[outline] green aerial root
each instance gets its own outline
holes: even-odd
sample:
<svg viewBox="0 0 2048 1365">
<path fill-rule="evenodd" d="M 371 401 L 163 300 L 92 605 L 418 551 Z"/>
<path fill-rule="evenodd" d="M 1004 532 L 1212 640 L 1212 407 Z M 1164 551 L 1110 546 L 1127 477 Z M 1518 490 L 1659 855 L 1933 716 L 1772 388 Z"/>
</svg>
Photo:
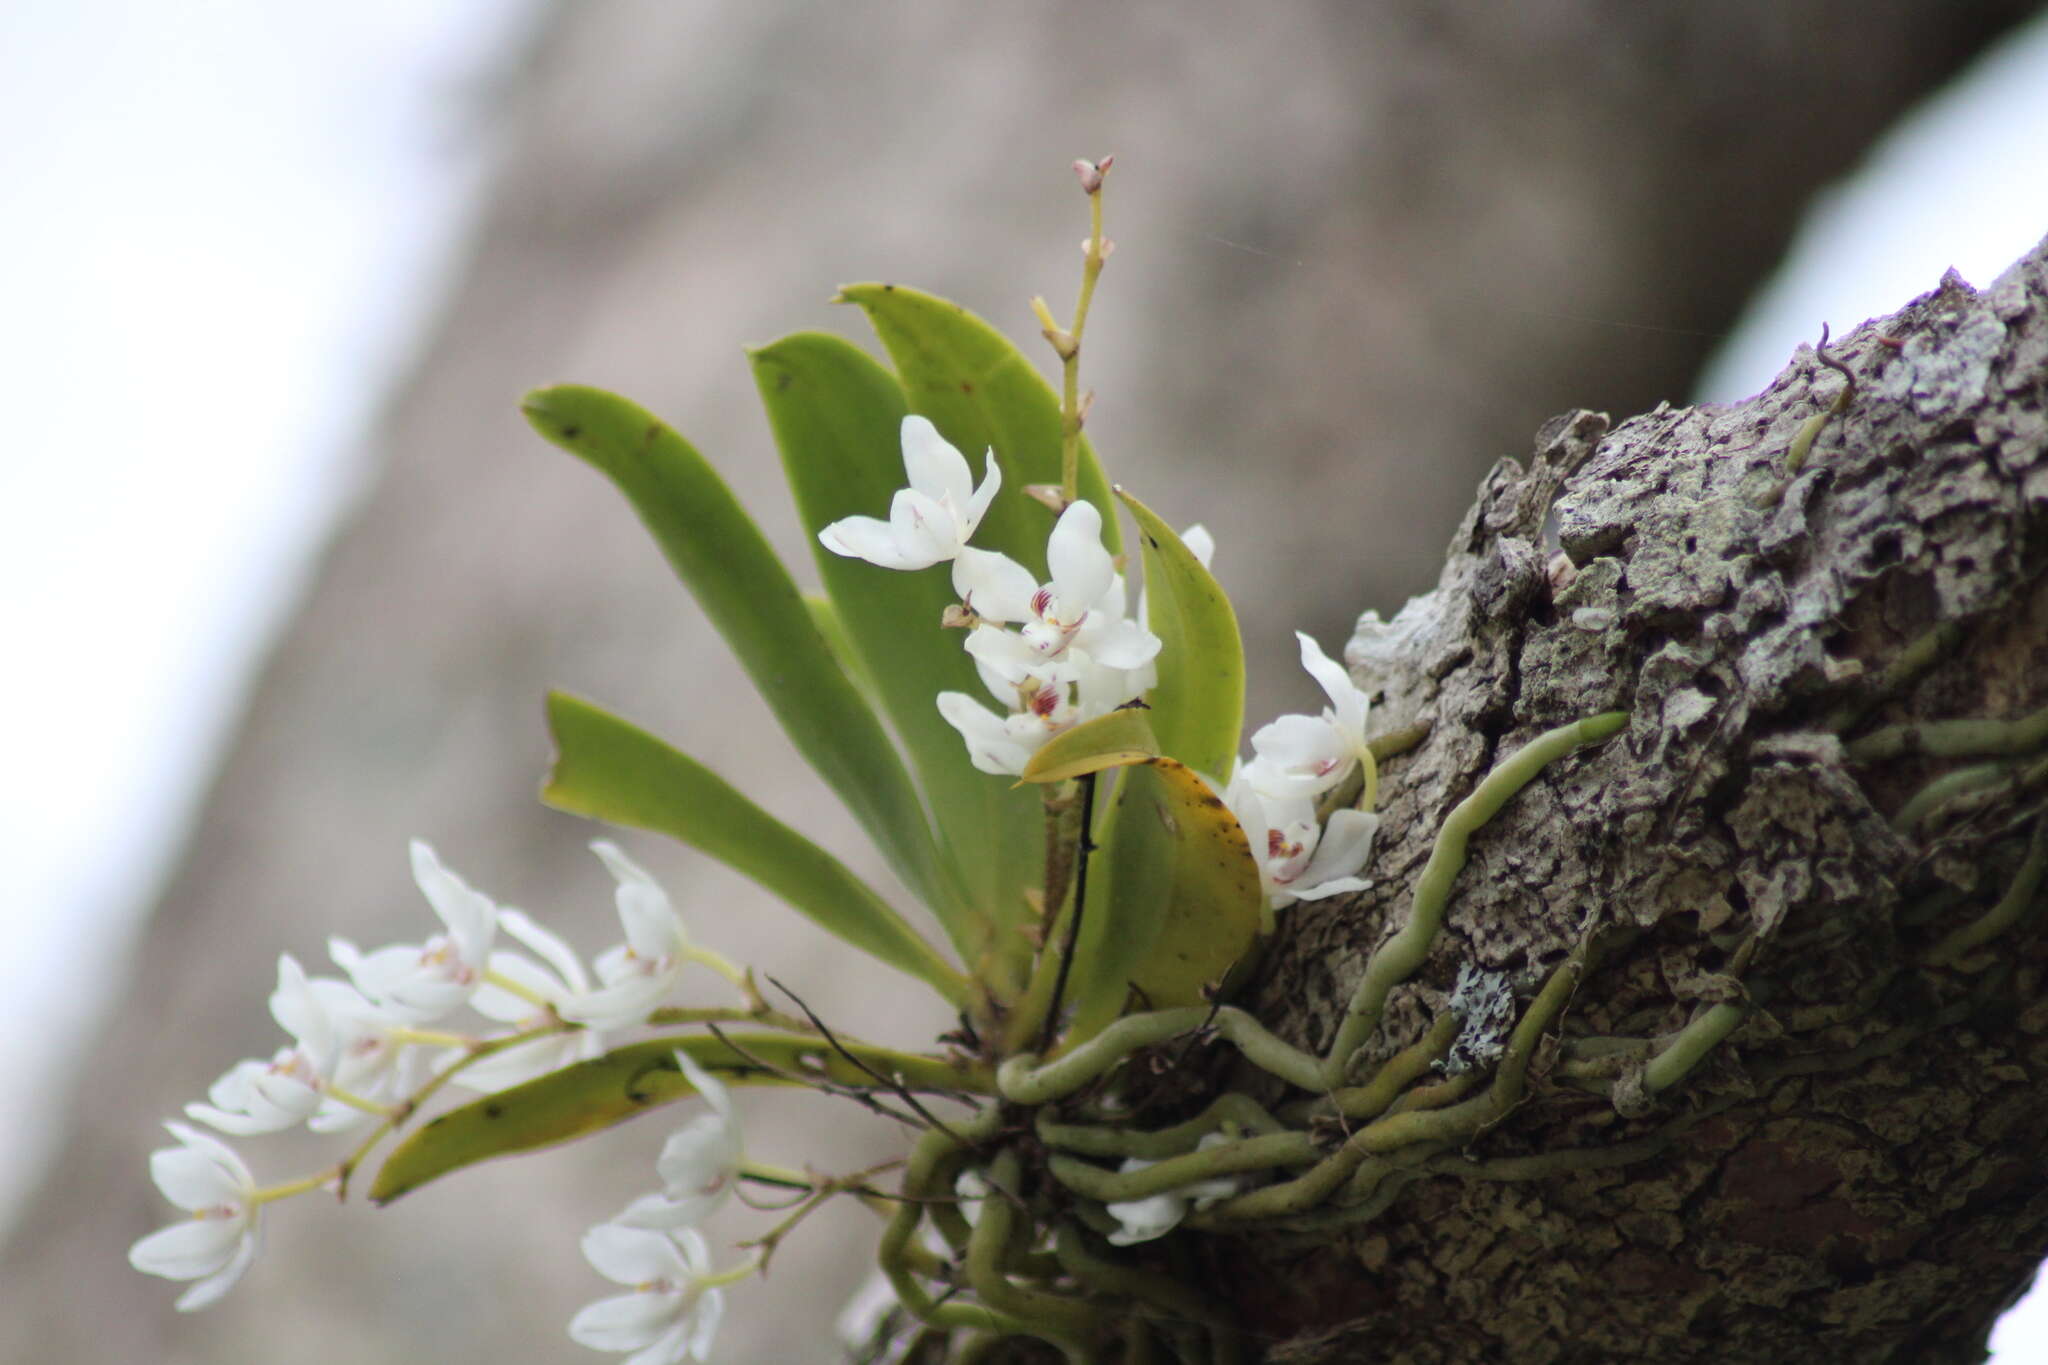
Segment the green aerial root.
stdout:
<svg viewBox="0 0 2048 1365">
<path fill-rule="evenodd" d="M 1448 1011 L 1437 1018 L 1422 1038 L 1381 1064 L 1369 1082 L 1360 1086 L 1340 1089 L 1288 1111 L 1289 1118 L 1307 1122 L 1333 1113 L 1353 1122 L 1374 1119 L 1391 1107 L 1406 1089 L 1444 1055 L 1461 1030 L 1462 1018 Z"/>
<path fill-rule="evenodd" d="M 1429 859 L 1415 887 L 1407 924 L 1376 950 L 1366 966 L 1321 1072 L 1321 1085 L 1303 1088 L 1335 1090 L 1347 1079 L 1351 1061 L 1376 1030 L 1391 990 L 1421 967 L 1443 922 L 1453 883 L 1465 864 L 1469 839 L 1550 763 L 1581 747 L 1610 737 L 1627 723 L 1626 712 L 1608 712 L 1548 731 L 1521 747 L 1486 776 L 1473 791 L 1445 817 Z"/>
<path fill-rule="evenodd" d="M 1065 1294 L 1023 1286 L 1010 1278 L 1009 1272 L 1018 1232 L 1017 1210 L 1010 1197 L 1020 1184 L 1021 1164 L 1015 1152 L 1000 1153 L 991 1164 L 987 1177 L 993 1192 L 983 1202 L 970 1239 L 966 1264 L 967 1280 L 984 1305 L 1015 1319 L 1032 1324 L 1034 1335 L 1085 1352 L 1091 1344 L 1108 1336 L 1113 1320 L 1107 1311 Z"/>
<path fill-rule="evenodd" d="M 1561 1014 L 1587 963 L 1582 950 L 1555 970 L 1514 1031 L 1489 1088 L 1483 1094 L 1445 1108 L 1392 1112 L 1356 1130 L 1336 1152 L 1301 1177 L 1224 1200 L 1189 1222 L 1196 1226 L 1219 1226 L 1301 1215 L 1323 1203 L 1355 1175 L 1366 1159 L 1432 1144 L 1454 1144 L 1468 1141 L 1500 1119 L 1522 1098 L 1530 1059 L 1541 1036 Z M 1457 1085 L 1467 1079 L 1460 1077 L 1447 1084 Z"/>
<path fill-rule="evenodd" d="M 915 1243 L 915 1234 L 928 1204 L 952 1195 L 952 1189 L 938 1175 L 940 1167 L 966 1148 L 947 1133 L 931 1129 L 915 1143 L 907 1163 L 902 1190 L 904 1196 L 883 1231 L 877 1253 L 879 1265 L 904 1308 L 925 1325 L 943 1331 L 964 1329 L 1014 1335 L 1033 1335 L 1032 1324 L 982 1305 L 935 1299 L 920 1280 L 919 1269 L 928 1269 L 927 1258 Z M 1000 1125 L 1000 1112 L 993 1106 L 957 1127 L 970 1142 L 992 1138 Z"/>
<path fill-rule="evenodd" d="M 1234 1007 L 1212 1009 L 1197 1005 L 1126 1016 L 1066 1054 L 1041 1065 L 1036 1054 L 1023 1052 L 1004 1061 L 997 1071 L 997 1090 L 1006 1099 L 1018 1104 L 1041 1105 L 1072 1095 L 1139 1050 L 1209 1027 L 1235 1046 L 1248 1061 L 1298 1088 L 1320 1089 L 1320 1062 L 1277 1037 L 1245 1011 Z"/>
<path fill-rule="evenodd" d="M 1124 1264 L 1073 1220 L 1062 1220 L 1055 1233 L 1055 1251 L 1064 1270 L 1076 1280 L 1114 1298 L 1135 1302 L 1142 1312 L 1171 1321 L 1195 1323 L 1217 1332 L 1216 1341 L 1231 1343 L 1227 1359 L 1237 1359 L 1234 1326 L 1209 1297 L 1198 1293 L 1170 1276 Z"/>
<path fill-rule="evenodd" d="M 1090 1163 L 1055 1153 L 1049 1157 L 1049 1173 L 1065 1187 L 1103 1203 L 1126 1202 L 1144 1199 L 1218 1177 L 1264 1172 L 1283 1167 L 1312 1165 L 1320 1157 L 1309 1133 L 1286 1131 L 1236 1141 L 1172 1157 L 1145 1168 L 1123 1173 L 1111 1172 Z"/>
<path fill-rule="evenodd" d="M 1734 1031 L 1746 1015 L 1746 1007 L 1731 1002 L 1711 1006 L 1690 1022 L 1645 1065 L 1642 1075 L 1643 1089 L 1652 1094 L 1666 1090 L 1679 1083 Z"/>
<path fill-rule="evenodd" d="M 1243 1350 L 1225 1315 L 1140 1255 L 1127 1261 L 1106 1240 L 1123 1226 L 1107 1206 L 1152 1198 L 1222 1179 L 1273 1181 L 1188 1214 L 1186 1226 L 1210 1229 L 1318 1225 L 1373 1217 L 1443 1154 L 1464 1147 L 1520 1103 L 1536 1044 L 1557 1021 L 1588 961 L 1586 944 L 1552 974 L 1514 1029 L 1491 1078 L 1477 1072 L 1423 1084 L 1460 1032 L 1462 1018 L 1448 1009 L 1361 1085 L 1337 1085 L 1382 1019 L 1389 991 L 1420 967 L 1441 926 L 1471 838 L 1552 761 L 1619 732 L 1628 717 L 1614 711 L 1542 733 L 1502 761 L 1446 816 L 1416 887 L 1408 923 L 1371 957 L 1328 1057 L 1311 1054 L 1281 1039 L 1241 1008 L 1192 1005 L 1125 1016 L 1063 1054 L 1015 1053 L 996 1068 L 995 1089 L 1003 1102 L 918 1139 L 882 1241 L 882 1265 L 906 1310 L 935 1331 L 970 1331 L 991 1345 L 1008 1334 L 1030 1335 L 1060 1348 L 1070 1361 L 1240 1360 Z M 1193 1117 L 1141 1132 L 1082 1098 L 1141 1051 L 1212 1036 L 1230 1044 L 1245 1061 L 1305 1095 L 1275 1114 L 1243 1092 L 1226 1092 Z M 951 1198 L 956 1177 L 977 1168 L 992 1188 L 971 1218 Z M 1025 1183 L 1033 1144 L 1016 1142 L 1019 1120 L 1028 1122 L 1055 1197 Z M 917 1239 L 926 1217 L 951 1257 L 934 1253 Z M 1134 1158 L 1146 1163 L 1134 1171 L 1111 1170 L 1109 1163 Z M 1387 745 L 1391 750 L 1420 738 L 1420 727 Z"/>
<path fill-rule="evenodd" d="M 1847 758 L 1856 763 L 1870 763 L 1916 755 L 1940 757 L 2023 756 L 2048 744 L 2048 706 L 2016 720 L 1957 719 L 1887 726 L 1846 744 Z"/>
<path fill-rule="evenodd" d="M 1981 917 L 1944 937 L 1927 955 L 1925 963 L 1930 966 L 1953 965 L 1958 958 L 2009 930 L 2035 907 L 2044 876 L 2048 871 L 2048 816 L 2037 820 L 2028 851 L 2005 896 Z"/>
<path fill-rule="evenodd" d="M 1881 673 L 1876 681 L 1831 713 L 1823 724 L 1828 731 L 1839 734 L 1853 727 L 1875 706 L 1901 693 L 1941 660 L 1954 654 L 1966 636 L 1964 622 L 1951 620 L 1928 630 L 1908 644 Z"/>
<path fill-rule="evenodd" d="M 1949 772 L 1926 783 L 1901 807 L 1892 820 L 1893 829 L 1902 834 L 1910 834 L 1921 826 L 1936 811 L 1952 804 L 1965 803 L 1967 798 L 1995 796 L 2009 787 L 2024 786 L 2039 769 L 2023 770 L 2019 763 L 2008 760 L 1969 766 Z"/>
<path fill-rule="evenodd" d="M 1035 1126 L 1038 1138 L 1049 1147 L 1083 1155 L 1107 1157 L 1138 1157 L 1156 1162 L 1193 1151 L 1200 1140 L 1211 1133 L 1233 1129 L 1258 1135 L 1287 1132 L 1289 1127 L 1248 1096 L 1236 1091 L 1223 1093 L 1198 1116 L 1167 1128 L 1150 1131 L 1057 1121 L 1049 1111 L 1040 1110 Z"/>
</svg>

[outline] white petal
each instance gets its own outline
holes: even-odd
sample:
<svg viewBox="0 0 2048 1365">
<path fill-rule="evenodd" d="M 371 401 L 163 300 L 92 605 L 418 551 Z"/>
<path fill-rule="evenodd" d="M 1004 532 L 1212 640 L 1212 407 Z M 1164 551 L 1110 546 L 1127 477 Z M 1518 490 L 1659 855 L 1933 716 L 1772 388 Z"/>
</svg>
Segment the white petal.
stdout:
<svg viewBox="0 0 2048 1365">
<path fill-rule="evenodd" d="M 187 1112 L 224 1131 L 239 1135 L 280 1131 L 294 1126 L 310 1115 L 320 1102 L 320 1091 L 294 1071 L 284 1069 L 276 1062 L 249 1076 L 250 1085 L 237 1114 L 227 1116 L 240 1122 L 222 1123 L 219 1115 L 208 1117 L 196 1112 L 207 1106 L 190 1106 Z"/>
<path fill-rule="evenodd" d="M 1367 695 L 1353 683 L 1347 670 L 1340 664 L 1328 658 L 1314 639 L 1305 633 L 1297 632 L 1302 665 L 1316 680 L 1331 702 L 1334 722 L 1346 737 L 1348 747 L 1362 746 L 1369 705 Z"/>
<path fill-rule="evenodd" d="M 1290 887 L 1276 893 L 1276 910 L 1295 900 L 1318 900 L 1346 893 L 1369 889 L 1372 884 L 1368 879 L 1347 876 L 1335 878 L 1315 885 Z"/>
<path fill-rule="evenodd" d="M 664 1334 L 647 1348 L 627 1358 L 621 1365 L 681 1365 L 692 1358 L 690 1315 L 684 1314 L 678 1318 Z"/>
<path fill-rule="evenodd" d="M 1113 575 L 1109 590 L 1095 603 L 1095 611 L 1110 621 L 1126 617 L 1126 586 L 1124 577 L 1120 572 Z"/>
<path fill-rule="evenodd" d="M 210 1305 L 222 1296 L 238 1281 L 253 1262 L 258 1250 L 258 1242 L 252 1228 L 238 1242 L 228 1263 L 215 1273 L 193 1285 L 175 1302 L 175 1308 L 182 1312 L 197 1311 Z"/>
<path fill-rule="evenodd" d="M 504 978 L 554 1004 L 573 994 L 561 979 L 521 953 L 501 949 L 491 952 L 488 964 L 490 975 Z M 487 1018 L 503 1023 L 518 1024 L 539 1013 L 539 1007 L 525 996 L 487 981 L 480 984 L 469 1001 L 470 1007 Z"/>
<path fill-rule="evenodd" d="M 1001 486 L 1001 468 L 991 447 L 985 453 L 985 466 L 983 480 L 964 509 L 962 542 L 974 533 Z"/>
<path fill-rule="evenodd" d="M 713 1211 L 700 1200 L 672 1200 L 660 1192 L 637 1197 L 611 1221 L 618 1225 L 631 1228 L 664 1231 L 692 1226 Z"/>
<path fill-rule="evenodd" d="M 978 614 L 989 621 L 1015 623 L 1033 619 L 1032 600 L 1040 587 L 1028 570 L 1004 554 L 964 546 L 953 561 L 952 582 L 955 593 Z"/>
<path fill-rule="evenodd" d="M 338 937 L 329 937 L 328 944 L 331 960 L 352 978 L 356 968 L 364 959 L 364 954 L 352 941 Z"/>
<path fill-rule="evenodd" d="M 955 557 L 961 547 L 959 518 L 951 505 L 913 489 L 901 489 L 893 496 L 890 512 L 890 527 L 904 556 L 920 568 Z"/>
<path fill-rule="evenodd" d="M 733 1118 L 733 1106 L 731 1096 L 725 1085 L 713 1074 L 697 1062 L 686 1052 L 679 1050 L 673 1054 L 684 1077 L 717 1115 L 730 1122 Z"/>
<path fill-rule="evenodd" d="M 973 495 L 971 473 L 965 459 L 957 449 L 945 440 L 928 418 L 913 414 L 904 417 L 899 431 L 905 469 L 910 487 L 936 500 L 947 500 L 955 508 L 966 510 Z"/>
<path fill-rule="evenodd" d="M 210 1217 L 187 1219 L 151 1234 L 135 1243 L 129 1250 L 130 1265 L 141 1272 L 172 1279 L 189 1280 L 213 1274 L 229 1264 L 245 1231 L 240 1219 Z"/>
<path fill-rule="evenodd" d="M 1123 670 L 1137 669 L 1155 658 L 1162 648 L 1162 640 L 1137 622 L 1126 619 L 1112 619 L 1096 630 L 1084 631 L 1080 639 L 1089 657 L 1101 666 Z"/>
<path fill-rule="evenodd" d="M 1111 589 L 1115 565 L 1101 542 L 1102 519 L 1099 509 L 1085 500 L 1072 503 L 1060 516 L 1047 541 L 1048 566 L 1062 619 L 1071 622 L 1093 607 Z"/>
<path fill-rule="evenodd" d="M 490 898 L 470 888 L 462 878 L 441 864 L 432 847 L 417 838 L 410 847 L 415 883 L 447 927 L 465 963 L 480 968 L 487 956 L 496 931 L 497 908 Z"/>
<path fill-rule="evenodd" d="M 443 946 L 392 945 L 364 954 L 350 954 L 346 961 L 337 949 L 351 946 L 336 941 L 329 946 L 361 992 L 409 1024 L 422 1024 L 436 1021 L 466 1002 L 480 982 L 484 959 L 472 964 L 458 959 Z"/>
<path fill-rule="evenodd" d="M 1299 715 L 1283 715 L 1254 733 L 1251 743 L 1257 757 L 1244 769 L 1247 780 L 1264 796 L 1295 799 L 1310 798 L 1337 785 L 1347 775 L 1354 760 L 1351 748 L 1329 719 Z"/>
<path fill-rule="evenodd" d="M 937 561 L 933 559 L 919 559 L 907 551 L 900 541 L 896 529 L 888 522 L 870 516 L 854 516 L 830 523 L 819 532 L 819 541 L 825 548 L 841 556 L 860 559 L 880 567 L 897 570 L 914 570 L 928 567 Z"/>
<path fill-rule="evenodd" d="M 1151 662 L 1129 669 L 1104 667 L 1084 651 L 1071 650 L 1067 662 L 1075 680 L 1080 706 L 1080 719 L 1090 719 L 1108 712 L 1135 698 L 1141 698 L 1157 684 L 1157 671 Z"/>
<path fill-rule="evenodd" d="M 703 1293 L 692 1316 L 694 1324 L 690 1336 L 690 1352 L 699 1362 L 709 1362 L 709 1354 L 721 1322 L 724 1308 L 722 1291 L 715 1288 Z"/>
<path fill-rule="evenodd" d="M 672 955 L 688 946 L 685 930 L 665 891 L 649 874 L 609 840 L 596 840 L 590 846 L 617 880 L 616 905 L 629 945 L 637 956 L 652 961 Z"/>
<path fill-rule="evenodd" d="M 1361 870 L 1370 858 L 1374 837 L 1380 822 L 1378 814 L 1345 809 L 1330 814 L 1311 860 L 1298 879 L 1304 887 L 1316 887 L 1340 878 L 1349 879 Z"/>
<path fill-rule="evenodd" d="M 1009 734 L 1004 722 L 963 692 L 943 692 L 938 695 L 937 704 L 942 716 L 960 732 L 967 746 L 972 763 L 980 771 L 995 775 L 1019 775 L 1035 749 L 1019 742 Z"/>
<path fill-rule="evenodd" d="M 996 625 L 982 623 L 969 633 L 963 647 L 974 661 L 986 684 L 991 675 L 1004 687 L 990 687 L 996 696 L 1014 696 L 1016 687 L 1035 675 L 1048 671 L 1043 659 L 1020 634 Z"/>
<path fill-rule="evenodd" d="M 1174 1194 L 1162 1194 L 1141 1200 L 1106 1204 L 1107 1212 L 1122 1225 L 1108 1235 L 1107 1239 L 1112 1245 L 1126 1246 L 1152 1240 L 1164 1235 L 1179 1223 L 1186 1214 L 1186 1200 Z"/>
<path fill-rule="evenodd" d="M 601 1300 L 580 1310 L 568 1326 L 569 1335 L 579 1344 L 603 1351 L 636 1350 L 657 1340 L 673 1326 L 678 1315 L 679 1300 L 676 1296 L 652 1293 L 632 1293 Z"/>
<path fill-rule="evenodd" d="M 159 1190 L 175 1205 L 188 1211 L 231 1205 L 239 1207 L 256 1185 L 247 1167 L 231 1148 L 212 1136 L 173 1121 L 164 1125 L 184 1145 L 180 1147 L 156 1149 L 150 1156 L 151 1175 Z"/>
<path fill-rule="evenodd" d="M 1215 542 L 1213 536 L 1204 525 L 1198 523 L 1190 526 L 1181 532 L 1182 543 L 1205 568 L 1211 566 L 1215 548 Z"/>
<path fill-rule="evenodd" d="M 659 1007 L 674 985 L 679 972 L 666 972 L 629 975 L 607 987 L 566 999 L 556 1007 L 563 1018 L 600 1031 L 609 1031 L 633 1027 L 645 1023 L 651 1013 Z"/>
<path fill-rule="evenodd" d="M 567 942 L 518 909 L 501 906 L 499 913 L 500 928 L 536 955 L 539 959 L 560 976 L 563 982 L 573 990 L 587 989 L 589 983 L 583 964 Z"/>
<path fill-rule="evenodd" d="M 703 1236 L 694 1230 L 680 1230 L 670 1234 L 677 1245 L 688 1274 L 694 1279 L 701 1279 L 709 1275 L 712 1268 L 709 1247 Z"/>
<path fill-rule="evenodd" d="M 693 1227 L 699 1225 L 730 1198 L 736 1183 L 742 1150 L 722 1120 L 706 1116 L 670 1136 L 656 1165 L 664 1184 L 660 1223 L 650 1223 L 630 1216 L 617 1220 L 630 1226 Z"/>
<path fill-rule="evenodd" d="M 675 1243 L 661 1233 L 607 1223 L 592 1227 L 582 1239 L 581 1246 L 587 1260 L 600 1274 L 616 1283 L 634 1285 L 660 1280 L 680 1283 L 690 1276 Z"/>
<path fill-rule="evenodd" d="M 321 1075 L 332 1069 L 336 1044 L 336 1025 L 299 963 L 290 953 L 280 954 L 278 985 L 268 1001 L 272 1016 L 294 1039 L 307 1054 Z"/>
<path fill-rule="evenodd" d="M 596 1030 L 584 1030 L 540 1038 L 505 1049 L 464 1068 L 455 1078 L 454 1083 L 474 1091 L 489 1092 L 508 1088 L 551 1073 L 571 1064 L 597 1056 L 601 1050 L 600 1036 Z"/>
</svg>

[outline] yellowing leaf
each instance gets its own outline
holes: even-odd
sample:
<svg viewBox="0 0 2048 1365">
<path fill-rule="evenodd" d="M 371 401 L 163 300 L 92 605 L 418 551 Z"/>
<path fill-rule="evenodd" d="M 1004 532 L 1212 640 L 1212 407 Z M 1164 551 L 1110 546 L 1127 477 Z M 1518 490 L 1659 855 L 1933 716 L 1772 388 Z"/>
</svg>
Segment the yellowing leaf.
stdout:
<svg viewBox="0 0 2048 1365">
<path fill-rule="evenodd" d="M 489 1158 L 544 1148 L 598 1131 L 694 1093 L 673 1059 L 680 1050 L 730 1085 L 790 1085 L 802 1078 L 829 1079 L 846 1085 L 871 1086 L 875 1080 L 821 1039 L 773 1033 L 727 1034 L 729 1042 L 709 1035 L 657 1039 L 633 1044 L 492 1094 L 434 1118 L 392 1151 L 381 1166 L 368 1197 L 377 1204 L 389 1202 L 450 1172 Z M 847 1049 L 880 1074 L 920 1089 L 985 1089 L 985 1081 L 966 1068 L 850 1042 Z"/>
<path fill-rule="evenodd" d="M 1144 706 L 1126 706 L 1072 727 L 1046 742 L 1023 768 L 1021 780 L 1030 783 L 1050 783 L 1148 760 L 1161 753 Z"/>
<path fill-rule="evenodd" d="M 1150 949 L 1131 979 L 1155 1009 L 1201 1002 L 1205 986 L 1219 982 L 1256 940 L 1262 919 L 1260 879 L 1246 831 L 1205 781 L 1185 766 L 1168 758 L 1154 762 L 1176 838 L 1170 897 Z"/>
<path fill-rule="evenodd" d="M 1244 830 L 1206 781 L 1174 758 L 1157 757 L 1125 770 L 1105 831 L 1073 970 L 1076 982 L 1075 1011 L 1063 1047 L 1084 1041 L 1121 1016 L 1134 990 L 1145 1007 L 1160 1008 L 1203 1002 L 1205 987 L 1218 983 L 1257 940 L 1262 920 L 1259 872 Z"/>
</svg>

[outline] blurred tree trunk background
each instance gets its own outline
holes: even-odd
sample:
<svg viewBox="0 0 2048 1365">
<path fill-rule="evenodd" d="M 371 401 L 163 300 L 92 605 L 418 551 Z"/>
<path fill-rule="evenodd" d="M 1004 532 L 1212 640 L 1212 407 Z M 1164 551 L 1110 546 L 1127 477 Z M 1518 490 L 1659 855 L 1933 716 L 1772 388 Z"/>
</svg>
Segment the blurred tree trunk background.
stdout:
<svg viewBox="0 0 2048 1365">
<path fill-rule="evenodd" d="M 609 0 L 549 9 L 515 78 L 480 101 L 505 150 L 474 250 L 399 393 L 374 395 L 376 484 L 339 524 L 313 587 L 271 656 L 197 829 L 65 1106 L 69 1135 L 0 1253 L 0 1358 L 133 1361 L 568 1360 L 567 1316 L 607 1290 L 577 1253 L 577 1235 L 652 1183 L 656 1125 L 464 1176 L 382 1212 L 294 1203 L 273 1210 L 263 1259 L 222 1307 L 179 1320 L 170 1287 L 130 1273 L 121 1253 L 166 1215 L 144 1172 L 157 1127 L 234 1060 L 275 1046 L 263 1006 L 280 949 L 317 961 L 329 932 L 371 943 L 416 937 L 426 912 L 406 875 L 405 838 L 422 835 L 478 886 L 555 924 L 589 953 L 616 934 L 607 876 L 582 847 L 592 828 L 538 807 L 544 687 L 573 688 L 668 736 L 878 879 L 877 862 L 817 790 L 620 500 L 594 476 L 529 435 L 513 405 L 531 384 L 574 379 L 620 390 L 668 417 L 718 463 L 794 563 L 803 559 L 739 347 L 807 326 L 858 330 L 821 302 L 838 282 L 886 277 L 953 297 L 1015 335 L 1030 337 L 1029 294 L 1070 301 L 1086 214 L 1066 163 L 1114 151 L 1109 230 L 1118 241 L 1090 326 L 1091 435 L 1117 475 L 1168 516 L 1212 527 L 1254 659 L 1252 720 L 1308 701 L 1289 632 L 1308 628 L 1334 650 L 1359 614 L 1426 588 L 1483 472 L 1568 406 L 1632 413 L 1675 400 L 1781 252 L 1804 204 L 1897 117 L 2035 5 L 1738 1 L 1711 6 L 1377 3 L 837 7 Z M 832 1022 L 913 1045 L 941 1029 L 749 886 L 692 856 L 633 839 L 705 941 L 790 981 Z M 870 1214 L 834 1209 L 779 1253 L 772 1280 L 738 1290 L 719 1353 L 724 1360 L 830 1360 L 829 1322 L 863 1272 Z M 746 1096 L 751 1140 L 767 1159 L 844 1169 L 894 1150 L 887 1125 L 839 1115 L 824 1149 L 789 1096 Z M 278 1140 L 246 1147 L 261 1179 L 311 1168 L 330 1151 Z"/>
</svg>

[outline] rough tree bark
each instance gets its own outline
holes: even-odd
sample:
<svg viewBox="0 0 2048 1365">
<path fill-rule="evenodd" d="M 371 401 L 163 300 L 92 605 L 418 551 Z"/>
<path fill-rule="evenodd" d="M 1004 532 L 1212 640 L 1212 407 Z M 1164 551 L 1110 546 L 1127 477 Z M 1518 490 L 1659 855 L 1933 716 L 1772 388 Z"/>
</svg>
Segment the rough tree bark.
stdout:
<svg viewBox="0 0 2048 1365">
<path fill-rule="evenodd" d="M 1276 1230 L 1206 1244 L 1208 1288 L 1238 1306 L 1279 1365 L 1368 1360 L 1971 1361 L 2048 1248 L 2046 936 L 2035 922 L 2048 797 L 2048 733 L 1997 733 L 1942 757 L 1950 731 L 1895 727 L 2048 713 L 2048 241 L 1981 294 L 1956 279 L 1831 346 L 1857 386 L 1788 482 L 1783 467 L 1798 429 L 1842 394 L 1845 380 L 1805 350 L 1766 392 L 1740 405 L 1654 411 L 1618 424 L 1581 410 L 1545 425 L 1528 466 L 1504 460 L 1485 478 L 1436 588 L 1385 623 L 1367 614 L 1347 653 L 1387 728 L 1428 721 L 1429 741 L 1382 774 L 1388 817 L 1374 890 L 1339 908 L 1297 907 L 1256 995 L 1256 1011 L 1307 1047 L 1326 1043 L 1366 953 L 1397 925 L 1439 819 L 1505 751 L 1541 730 L 1602 709 L 1630 712 L 1623 735 L 1549 769 L 1479 836 L 1428 964 L 1393 1000 L 1379 1038 L 1388 1051 L 1415 1039 L 1465 963 L 1509 974 L 1524 1000 L 1582 944 L 1595 954 L 1524 1103 L 1478 1142 L 1386 1177 L 1410 1181 L 1383 1215 L 1339 1230 Z M 1740 1023 L 1675 1085 L 1644 1062 L 1690 1024 L 1694 1040 Z M 1990 762 L 1996 778 L 1944 798 L 1937 779 Z M 2000 907 L 2020 918 L 1980 944 L 1957 935 Z"/>
</svg>

